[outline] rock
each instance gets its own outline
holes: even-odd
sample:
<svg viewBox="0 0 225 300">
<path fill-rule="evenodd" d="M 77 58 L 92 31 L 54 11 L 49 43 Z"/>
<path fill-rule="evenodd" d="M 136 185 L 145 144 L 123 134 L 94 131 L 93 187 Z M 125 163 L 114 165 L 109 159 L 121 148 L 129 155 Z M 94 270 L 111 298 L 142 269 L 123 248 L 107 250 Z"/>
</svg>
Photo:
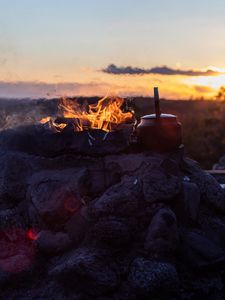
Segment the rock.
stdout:
<svg viewBox="0 0 225 300">
<path fill-rule="evenodd" d="M 0 269 L 8 273 L 18 273 L 29 270 L 34 262 L 35 256 L 35 250 L 33 245 L 31 241 L 26 237 L 26 232 L 21 229 L 6 229 L 0 231 L 0 250 L 1 248 L 0 257 Z"/>
<path fill-rule="evenodd" d="M 122 217 L 133 216 L 137 213 L 139 206 L 139 199 L 141 195 L 140 183 L 136 177 L 129 177 L 125 176 L 120 183 L 117 184 L 108 189 L 104 194 L 93 203 L 89 206 L 88 212 L 91 218 L 97 219 L 100 217 L 110 216 L 108 215 Z"/>
<path fill-rule="evenodd" d="M 131 125 L 108 133 L 99 129 L 74 132 L 73 128 L 58 132 L 54 130 L 47 124 L 41 124 L 22 126 L 0 132 L 0 147 L 5 150 L 16 151 L 46 157 L 53 157 L 68 153 L 80 154 L 93 156 L 100 155 L 98 156 L 109 154 L 119 153 L 125 151 L 129 145 L 129 138 L 133 129 Z"/>
<path fill-rule="evenodd" d="M 224 214 L 225 212 L 225 192 L 215 178 L 208 173 L 202 170 L 201 169 L 200 167 L 196 162 L 189 159 L 185 158 L 181 167 L 188 175 L 191 179 L 191 181 L 195 183 L 198 187 L 200 191 L 201 197 L 201 199 L 213 209 L 218 212 Z"/>
<path fill-rule="evenodd" d="M 183 189 L 178 201 L 177 201 L 175 205 L 176 209 L 176 214 L 179 222 L 186 225 L 190 225 L 196 223 L 198 219 L 199 212 L 200 206 L 200 202 L 201 198 L 200 191 L 198 187 L 195 183 L 189 182 L 184 181 L 182 185 L 183 185 Z"/>
<path fill-rule="evenodd" d="M 218 160 L 220 161 L 216 164 L 214 164 L 213 169 L 214 170 L 225 170 L 225 156 L 223 156 Z"/>
<path fill-rule="evenodd" d="M 107 169 L 111 164 L 115 164 L 117 165 L 117 169 L 121 170 L 122 173 L 132 173 L 136 171 L 142 166 L 145 161 L 146 157 L 147 156 L 141 153 L 137 153 L 139 154 L 125 154 L 113 155 L 109 155 L 105 157 L 105 164 Z"/>
<path fill-rule="evenodd" d="M 28 191 L 28 199 L 30 199 L 31 205 L 36 209 L 36 213 L 40 216 L 43 221 L 50 225 L 54 227 L 58 227 L 66 221 L 74 214 L 78 212 L 82 204 L 82 196 L 88 186 L 85 186 L 85 180 L 87 176 L 86 169 L 66 169 L 62 171 L 46 171 L 40 172 L 36 174 L 32 177 L 30 181 L 30 185 Z"/>
<path fill-rule="evenodd" d="M 65 252 L 70 247 L 72 243 L 68 235 L 62 232 L 52 232 L 47 230 L 43 230 L 38 234 L 37 238 L 36 242 L 35 242 L 40 251 L 46 254 L 54 255 L 60 253 Z"/>
<path fill-rule="evenodd" d="M 184 263 L 196 270 L 203 270 L 216 269 L 220 268 L 223 269 L 225 265 L 225 255 L 223 250 L 216 244 L 200 233 L 196 231 L 186 231 L 181 233 L 179 250 L 179 254 Z"/>
<path fill-rule="evenodd" d="M 128 279 L 132 287 L 137 294 L 150 297 L 150 296 L 163 294 L 168 296 L 170 293 L 174 293 L 177 289 L 179 283 L 178 276 L 176 270 L 174 266 L 168 263 L 151 261 L 140 257 L 134 260 L 131 266 L 130 273 Z"/>
<path fill-rule="evenodd" d="M 211 208 L 223 214 L 225 214 L 225 190 L 222 189 L 220 185 L 214 177 L 209 174 L 205 172 L 200 172 L 196 173 L 193 173 L 191 177 L 194 182 L 198 185 L 203 201 L 208 204 Z"/>
<path fill-rule="evenodd" d="M 150 257 L 159 258 L 165 258 L 171 257 L 174 253 L 176 249 L 178 240 L 178 232 L 176 220 L 176 215 L 168 208 L 161 208 L 153 217 L 149 226 L 147 230 L 145 241 L 145 248 L 147 252 Z"/>
<path fill-rule="evenodd" d="M 4 272 L 6 271 L 0 269 L 0 287 L 2 286 L 10 280 L 11 276 L 11 274 L 7 272 Z"/>
<path fill-rule="evenodd" d="M 106 257 L 100 252 L 96 251 L 96 249 L 90 248 L 79 248 L 65 255 L 64 255 L 52 270 L 50 270 L 49 275 L 55 277 L 64 282 L 69 281 L 70 285 L 76 285 L 77 289 L 85 291 L 86 295 L 91 294 L 100 294 L 112 291 L 116 289 L 119 283 L 119 278 L 117 274 L 110 266 L 110 264 L 105 261 Z"/>
<path fill-rule="evenodd" d="M 92 239 L 110 247 L 122 248 L 126 246 L 130 242 L 131 238 L 131 233 L 128 225 L 121 220 L 121 219 L 110 217 L 106 218 L 104 218 L 100 220 L 95 224 L 93 224 L 93 227 L 91 231 L 91 237 Z"/>
<path fill-rule="evenodd" d="M 77 245 L 82 242 L 82 241 L 84 238 L 88 228 L 89 222 L 88 224 L 89 220 L 87 214 L 87 209 L 86 207 L 82 207 L 79 212 L 73 215 L 67 222 L 64 227 L 64 229 L 67 233 L 70 239 L 72 240 L 73 244 L 73 245 Z"/>
<path fill-rule="evenodd" d="M 225 220 L 220 218 L 217 216 L 213 216 L 208 213 L 205 215 L 202 214 L 200 219 L 199 221 L 201 225 L 201 229 L 211 241 L 214 241 L 218 246 L 219 244 L 224 251 L 225 251 Z"/>
<path fill-rule="evenodd" d="M 33 165 L 35 162 L 34 158 L 32 162 L 32 158 L 25 154 L 12 152 L 8 152 L 0 151 L 0 162 L 1 166 L 0 171 L 0 209 L 11 208 L 13 207 L 25 198 L 26 194 L 27 184 L 26 180 L 32 173 Z"/>
<path fill-rule="evenodd" d="M 162 170 L 158 169 L 154 170 L 155 169 L 151 169 L 146 171 L 145 171 L 142 176 L 143 186 L 143 190 L 144 196 L 146 201 L 152 203 L 158 201 L 166 201 L 170 200 L 174 198 L 180 193 L 181 189 L 181 182 L 179 178 L 180 177 L 171 176 L 167 176 Z"/>
</svg>

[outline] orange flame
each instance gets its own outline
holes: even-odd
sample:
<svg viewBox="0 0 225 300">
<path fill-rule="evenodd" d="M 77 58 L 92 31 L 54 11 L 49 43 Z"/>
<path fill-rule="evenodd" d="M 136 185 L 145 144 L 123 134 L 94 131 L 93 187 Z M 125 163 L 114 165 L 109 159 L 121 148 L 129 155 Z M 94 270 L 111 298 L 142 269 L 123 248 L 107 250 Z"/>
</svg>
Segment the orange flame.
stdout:
<svg viewBox="0 0 225 300">
<path fill-rule="evenodd" d="M 126 123 L 131 122 L 133 118 L 133 114 L 130 112 L 123 112 L 121 108 L 125 100 L 121 98 L 110 98 L 104 97 L 95 104 L 91 104 L 87 105 L 85 102 L 82 106 L 77 101 L 71 100 L 73 99 L 62 98 L 59 105 L 59 108 L 62 112 L 64 119 L 70 119 L 73 125 L 75 131 L 82 131 L 86 129 L 101 129 L 105 131 L 111 131 L 115 129 L 120 125 Z M 62 131 L 67 125 L 66 122 L 58 124 L 51 117 L 47 117 L 39 121 L 43 124 L 49 121 L 53 127 L 58 131 Z"/>
</svg>

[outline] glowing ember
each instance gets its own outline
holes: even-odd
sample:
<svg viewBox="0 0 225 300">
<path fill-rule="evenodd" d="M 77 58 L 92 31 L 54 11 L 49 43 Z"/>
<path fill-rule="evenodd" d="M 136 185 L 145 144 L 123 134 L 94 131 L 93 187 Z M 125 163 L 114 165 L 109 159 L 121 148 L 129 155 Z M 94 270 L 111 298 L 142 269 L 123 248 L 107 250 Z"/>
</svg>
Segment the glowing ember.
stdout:
<svg viewBox="0 0 225 300">
<path fill-rule="evenodd" d="M 68 121 L 68 118 L 73 125 L 74 131 L 82 131 L 88 129 L 100 129 L 106 131 L 106 132 L 115 130 L 120 125 L 126 123 L 130 123 L 133 119 L 133 114 L 130 112 L 123 112 L 121 108 L 125 100 L 121 98 L 110 98 L 104 97 L 95 104 L 86 105 L 85 102 L 82 106 L 76 101 L 70 99 L 64 98 L 60 100 L 59 108 L 62 112 L 64 119 Z M 39 122 L 43 124 L 47 122 L 55 129 L 60 132 L 67 126 L 66 121 L 58 124 L 50 117 L 46 117 Z"/>
<path fill-rule="evenodd" d="M 34 241 L 38 239 L 38 233 L 40 233 L 36 230 L 31 228 L 31 229 L 28 230 L 26 234 L 27 238 L 30 240 Z"/>
</svg>

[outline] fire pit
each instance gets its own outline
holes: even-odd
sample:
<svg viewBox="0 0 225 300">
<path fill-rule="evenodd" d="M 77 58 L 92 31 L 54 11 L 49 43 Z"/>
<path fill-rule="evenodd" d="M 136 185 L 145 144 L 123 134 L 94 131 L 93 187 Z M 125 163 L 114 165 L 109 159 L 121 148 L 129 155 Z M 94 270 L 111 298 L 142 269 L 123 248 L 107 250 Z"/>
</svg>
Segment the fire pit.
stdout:
<svg viewBox="0 0 225 300">
<path fill-rule="evenodd" d="M 185 156 L 183 147 L 161 152 L 155 151 L 130 143 L 130 137 L 133 132 L 133 125 L 123 128 L 113 122 L 100 128 L 86 129 L 86 121 L 79 122 L 79 127 L 74 118 L 64 116 L 64 120 L 48 119 L 47 123 L 4 131 L 0 135 L 1 146 L 0 153 L 1 168 L 0 173 L 0 274 L 1 294 L 4 299 L 136 299 L 193 299 L 201 295 L 205 300 L 214 295 L 223 298 L 225 234 L 225 192 L 214 178 L 200 168 L 198 164 Z"/>
</svg>

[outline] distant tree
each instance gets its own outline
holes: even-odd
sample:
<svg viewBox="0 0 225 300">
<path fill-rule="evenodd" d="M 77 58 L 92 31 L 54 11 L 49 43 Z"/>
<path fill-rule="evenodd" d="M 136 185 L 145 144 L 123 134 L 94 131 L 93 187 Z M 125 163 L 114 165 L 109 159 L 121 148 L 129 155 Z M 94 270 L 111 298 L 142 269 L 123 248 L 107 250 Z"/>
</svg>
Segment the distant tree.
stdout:
<svg viewBox="0 0 225 300">
<path fill-rule="evenodd" d="M 216 96 L 216 99 L 221 101 L 225 101 L 225 87 L 223 86 L 221 86 Z"/>
</svg>

